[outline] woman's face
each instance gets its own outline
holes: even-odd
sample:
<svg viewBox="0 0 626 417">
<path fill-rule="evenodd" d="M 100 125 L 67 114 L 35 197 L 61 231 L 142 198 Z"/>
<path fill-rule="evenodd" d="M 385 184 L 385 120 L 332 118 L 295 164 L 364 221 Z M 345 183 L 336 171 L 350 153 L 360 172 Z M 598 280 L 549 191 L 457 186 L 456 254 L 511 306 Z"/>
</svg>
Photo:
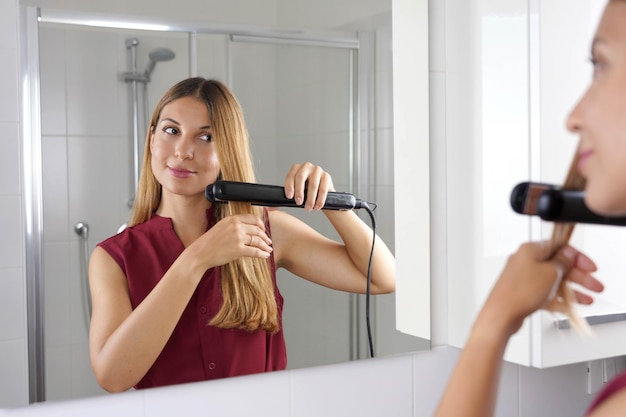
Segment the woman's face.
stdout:
<svg viewBox="0 0 626 417">
<path fill-rule="evenodd" d="M 151 166 L 157 181 L 162 185 L 164 198 L 169 193 L 184 196 L 197 196 L 201 193 L 203 199 L 205 187 L 216 180 L 220 169 L 214 142 L 211 136 L 211 124 L 206 106 L 202 101 L 191 97 L 183 97 L 164 106 L 150 139 L 150 147 L 152 155 Z"/>
<path fill-rule="evenodd" d="M 567 124 L 570 131 L 579 134 L 580 138 L 578 170 L 587 181 L 585 192 L 585 203 L 593 210 L 601 214 L 616 215 L 626 213 L 626 0 L 614 0 L 609 2 L 605 10 L 592 44 L 591 58 L 594 66 L 594 75 L 590 86 L 570 115 Z"/>
</svg>

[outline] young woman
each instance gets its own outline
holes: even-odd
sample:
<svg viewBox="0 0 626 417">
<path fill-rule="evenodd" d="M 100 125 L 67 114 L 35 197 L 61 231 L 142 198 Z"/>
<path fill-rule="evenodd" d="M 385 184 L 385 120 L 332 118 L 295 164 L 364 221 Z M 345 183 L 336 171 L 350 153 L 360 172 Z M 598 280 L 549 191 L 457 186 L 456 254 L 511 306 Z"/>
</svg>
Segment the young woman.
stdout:
<svg viewBox="0 0 626 417">
<path fill-rule="evenodd" d="M 219 179 L 255 183 L 245 124 L 240 106 L 230 91 L 218 81 L 192 77 L 175 85 L 162 97 L 152 116 L 132 218 L 126 230 L 98 244 L 90 259 L 89 275 L 93 306 L 90 333 L 90 354 L 92 366 L 99 384 L 110 392 L 173 384 L 284 369 L 287 361 L 281 323 L 283 299 L 276 285 L 275 269 L 284 268 L 305 279 L 336 290 L 364 293 L 373 232 L 353 211 L 323 211 L 343 241 L 332 241 L 285 212 L 232 202 L 213 206 L 205 197 L 205 187 Z M 306 163 L 293 165 L 284 181 L 286 197 L 305 203 L 306 210 L 320 210 L 329 191 L 334 191 L 331 176 L 318 166 Z M 395 291 L 395 260 L 385 244 L 377 238 L 373 256 L 371 293 L 377 294 Z"/>
<path fill-rule="evenodd" d="M 604 286 L 591 275 L 597 269 L 591 259 L 566 244 L 554 252 L 548 242 L 524 244 L 509 260 L 478 316 L 468 340 L 439 405 L 436 416 L 493 416 L 503 354 L 509 338 L 517 331 L 526 317 L 538 309 L 543 308 L 563 310 L 561 298 L 553 299 L 562 280 L 579 283 L 590 291 L 601 292 Z M 569 130 L 579 135 L 579 147 L 572 171 L 584 179 L 585 202 L 593 211 L 607 215 L 626 215 L 626 0 L 609 0 L 592 43 L 591 53 L 594 70 L 593 79 L 586 92 L 570 115 L 567 124 Z M 587 416 L 623 416 L 626 409 L 626 373 L 607 385 L 587 411 Z M 575 292 L 574 297 L 579 303 L 589 304 L 594 300 L 588 295 Z"/>
</svg>

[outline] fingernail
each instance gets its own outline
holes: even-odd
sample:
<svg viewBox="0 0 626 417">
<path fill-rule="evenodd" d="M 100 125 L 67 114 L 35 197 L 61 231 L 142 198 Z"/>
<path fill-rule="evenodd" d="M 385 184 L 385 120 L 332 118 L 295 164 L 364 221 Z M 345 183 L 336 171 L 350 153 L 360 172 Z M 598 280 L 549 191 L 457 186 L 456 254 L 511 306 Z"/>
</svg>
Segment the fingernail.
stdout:
<svg viewBox="0 0 626 417">
<path fill-rule="evenodd" d="M 569 259 L 572 260 L 576 257 L 577 252 L 573 247 L 569 246 L 565 246 L 562 250 L 562 254 Z"/>
</svg>

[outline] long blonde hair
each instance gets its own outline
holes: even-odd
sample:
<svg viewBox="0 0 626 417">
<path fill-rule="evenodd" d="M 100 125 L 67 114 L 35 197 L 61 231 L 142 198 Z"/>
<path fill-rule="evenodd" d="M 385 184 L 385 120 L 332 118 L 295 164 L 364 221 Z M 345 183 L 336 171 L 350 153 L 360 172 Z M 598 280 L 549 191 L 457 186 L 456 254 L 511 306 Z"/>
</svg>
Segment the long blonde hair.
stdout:
<svg viewBox="0 0 626 417">
<path fill-rule="evenodd" d="M 585 319 L 580 315 L 576 309 L 576 298 L 573 290 L 569 282 L 563 279 L 560 283 L 556 296 L 548 305 L 548 309 L 552 311 L 558 311 L 565 314 L 569 317 L 572 327 L 581 334 L 590 334 L 591 330 L 589 325 Z M 575 223 L 555 223 L 552 232 L 549 242 L 550 253 L 549 257 L 551 258 L 557 253 L 559 249 L 567 245 L 574 231 Z M 565 180 L 561 189 L 568 190 L 584 190 L 586 180 L 579 173 L 577 169 L 578 157 L 578 151 L 570 166 Z"/>
<path fill-rule="evenodd" d="M 159 120 L 162 109 L 171 102 L 184 97 L 194 97 L 206 104 L 211 124 L 212 138 L 215 144 L 221 171 L 221 178 L 225 180 L 248 182 L 254 183 L 255 179 L 248 134 L 241 107 L 235 97 L 223 83 L 198 77 L 183 80 L 170 88 L 163 96 L 154 110 L 145 143 L 142 167 L 130 222 L 130 226 L 149 220 L 160 204 L 162 187 L 156 180 L 151 167 L 151 159 L 150 138 Z M 242 257 L 221 267 L 221 286 L 223 297 L 223 302 L 218 312 L 207 324 L 222 328 L 236 328 L 251 331 L 260 327 L 269 332 L 277 332 L 280 326 L 274 287 L 268 261 L 263 259 L 248 257 Z M 264 216 L 262 208 L 245 203 L 231 202 L 215 206 L 216 221 L 233 214 L 253 213 L 259 216 Z"/>
</svg>

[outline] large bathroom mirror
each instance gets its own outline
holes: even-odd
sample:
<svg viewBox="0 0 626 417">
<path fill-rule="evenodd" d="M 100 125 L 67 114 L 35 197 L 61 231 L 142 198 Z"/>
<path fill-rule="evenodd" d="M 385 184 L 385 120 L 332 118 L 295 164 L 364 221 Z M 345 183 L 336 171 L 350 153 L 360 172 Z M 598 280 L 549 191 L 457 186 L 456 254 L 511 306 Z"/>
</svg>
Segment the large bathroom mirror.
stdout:
<svg viewBox="0 0 626 417">
<path fill-rule="evenodd" d="M 326 1 L 249 0 L 249 7 L 224 1 L 209 13 L 200 13 L 194 1 L 183 1 L 172 18 L 170 3 L 162 11 L 150 1 L 116 1 L 90 6 L 67 0 L 23 1 L 22 45 L 27 49 L 31 131 L 25 138 L 31 151 L 25 190 L 33 200 L 27 240 L 30 389 L 30 401 L 60 400 L 105 394 L 93 378 L 88 355 L 89 296 L 86 276 L 88 257 L 97 243 L 117 232 L 128 219 L 148 119 L 160 95 L 177 80 L 194 75 L 220 79 L 232 88 L 243 108 L 250 133 L 259 182 L 280 185 L 290 164 L 310 160 L 332 173 L 336 190 L 352 192 L 362 199 L 376 202 L 376 230 L 394 252 L 403 251 L 402 267 L 404 292 L 402 319 L 407 320 L 406 328 L 399 332 L 396 313 L 397 294 L 372 297 L 370 309 L 372 334 L 377 357 L 429 348 L 429 271 L 423 260 L 428 260 L 428 163 L 428 132 L 427 99 L 416 108 L 426 111 L 416 139 L 403 132 L 401 146 L 394 149 L 394 120 L 408 130 L 414 105 L 394 117 L 393 77 L 402 77 L 411 84 L 415 76 L 393 72 L 392 47 L 392 0 Z M 368 358 L 365 297 L 328 290 L 279 271 L 279 287 L 285 299 L 284 320 L 289 369 Z M 419 195 L 419 203 L 398 198 L 394 177 L 394 153 L 402 155 L 401 183 L 411 188 L 410 196 Z M 323 215 L 289 211 L 333 238 L 332 231 Z M 427 50 L 427 31 L 419 33 L 423 39 L 407 38 L 404 48 Z M 410 242 L 398 241 L 396 230 L 411 232 Z M 421 63 L 421 85 L 427 84 L 427 64 Z M 414 205 L 399 212 L 395 200 Z M 399 215 L 407 221 L 401 229 L 393 220 Z M 424 234 L 415 240 L 415 223 Z M 412 158 L 407 152 L 422 152 L 427 151 Z M 412 169 L 419 178 L 410 180 Z M 416 150 L 413 140 L 423 143 Z"/>
</svg>

